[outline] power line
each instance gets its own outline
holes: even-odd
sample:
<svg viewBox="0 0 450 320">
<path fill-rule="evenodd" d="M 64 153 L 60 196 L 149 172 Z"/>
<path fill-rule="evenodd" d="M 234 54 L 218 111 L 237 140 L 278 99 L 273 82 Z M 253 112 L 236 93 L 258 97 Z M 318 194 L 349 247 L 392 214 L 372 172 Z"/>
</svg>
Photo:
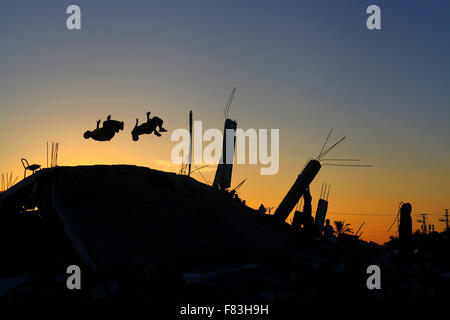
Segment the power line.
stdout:
<svg viewBox="0 0 450 320">
<path fill-rule="evenodd" d="M 398 208 L 396 217 L 395 217 L 394 221 L 387 231 L 388 232 L 389 232 L 391 228 L 392 228 L 395 223 L 397 223 L 397 231 L 399 230 L 400 218 L 400 211 L 403 204 L 403 202 L 402 200 L 399 204 L 399 208 Z"/>
<path fill-rule="evenodd" d="M 440 222 L 445 222 L 446 224 L 446 229 L 448 232 L 449 228 L 449 222 L 448 209 L 444 209 L 446 213 L 442 216 L 446 218 L 444 219 L 439 219 Z"/>
<path fill-rule="evenodd" d="M 327 214 L 340 215 L 344 215 L 361 216 L 387 216 L 391 217 L 392 215 L 392 214 L 374 213 L 354 213 L 336 212 L 327 212 Z"/>
<path fill-rule="evenodd" d="M 424 213 L 422 214 L 418 214 L 422 217 L 421 219 L 417 219 L 417 222 L 422 223 L 422 229 L 425 234 L 427 232 L 427 228 L 426 217 L 428 214 Z"/>
<path fill-rule="evenodd" d="M 344 212 L 327 212 L 327 214 L 333 214 L 337 215 L 340 214 L 345 215 L 364 216 L 388 216 L 392 217 L 394 215 L 391 213 L 367 213 L 369 212 L 364 213 L 360 213 L 354 212 L 350 213 Z M 440 214 L 442 213 L 427 213 L 428 216 L 435 216 Z"/>
</svg>

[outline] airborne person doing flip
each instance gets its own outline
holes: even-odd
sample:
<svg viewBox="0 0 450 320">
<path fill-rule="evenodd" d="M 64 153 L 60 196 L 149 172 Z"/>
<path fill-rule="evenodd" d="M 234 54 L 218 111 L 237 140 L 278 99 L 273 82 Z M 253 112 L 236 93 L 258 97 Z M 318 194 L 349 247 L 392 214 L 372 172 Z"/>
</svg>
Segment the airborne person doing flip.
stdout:
<svg viewBox="0 0 450 320">
<path fill-rule="evenodd" d="M 153 133 L 157 136 L 159 137 L 161 136 L 160 132 L 167 132 L 167 130 L 161 126 L 163 125 L 163 120 L 156 116 L 150 119 L 150 115 L 151 111 L 146 113 L 147 117 L 147 122 L 144 123 L 140 125 L 138 125 L 138 119 L 136 119 L 136 123 L 134 128 L 132 131 L 132 137 L 133 141 L 138 141 L 139 139 L 139 135 L 145 134 L 149 134 Z M 158 127 L 158 131 L 156 130 Z"/>
<path fill-rule="evenodd" d="M 115 135 L 117 133 L 124 128 L 124 122 L 117 121 L 115 120 L 111 120 L 111 115 L 108 115 L 107 120 L 103 122 L 103 127 L 99 127 L 101 120 L 98 120 L 96 129 L 92 131 L 88 130 L 83 135 L 85 139 L 91 138 L 97 141 L 110 141 Z"/>
</svg>

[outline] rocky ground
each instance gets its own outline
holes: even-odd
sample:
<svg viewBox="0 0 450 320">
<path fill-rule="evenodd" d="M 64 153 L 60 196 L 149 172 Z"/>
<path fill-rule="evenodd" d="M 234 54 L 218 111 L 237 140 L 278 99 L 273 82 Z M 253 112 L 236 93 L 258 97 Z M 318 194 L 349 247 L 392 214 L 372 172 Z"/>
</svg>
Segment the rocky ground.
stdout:
<svg viewBox="0 0 450 320">
<path fill-rule="evenodd" d="M 99 302 L 170 302 L 176 305 L 187 303 L 299 303 L 323 301 L 361 301 L 365 302 L 422 301 L 447 298 L 450 281 L 449 233 L 415 234 L 409 248 L 400 250 L 396 239 L 382 246 L 345 235 L 333 241 L 305 238 L 300 231 L 292 230 L 289 225 L 276 223 L 270 216 L 259 214 L 225 192 L 221 192 L 187 177 L 144 168 L 128 166 L 95 166 L 91 167 L 62 167 L 37 176 L 7 196 L 0 196 L 0 301 L 51 302 L 57 301 L 86 303 Z M 68 276 L 66 270 L 69 265 L 79 265 L 82 271 L 81 290 L 68 290 L 66 284 Z M 369 290 L 366 286 L 368 265 L 378 265 L 381 271 L 381 290 Z"/>
</svg>

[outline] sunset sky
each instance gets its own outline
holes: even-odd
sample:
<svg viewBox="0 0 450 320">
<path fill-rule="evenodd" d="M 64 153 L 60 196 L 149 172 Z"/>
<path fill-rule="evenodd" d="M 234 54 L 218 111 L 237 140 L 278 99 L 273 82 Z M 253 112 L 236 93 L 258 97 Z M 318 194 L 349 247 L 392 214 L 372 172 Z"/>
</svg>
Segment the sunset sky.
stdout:
<svg viewBox="0 0 450 320">
<path fill-rule="evenodd" d="M 261 177 L 258 165 L 238 165 L 234 168 L 232 186 L 249 178 L 239 191 L 249 206 L 256 208 L 261 204 L 276 208 L 309 158 L 317 156 L 329 131 L 333 127 L 332 143 L 344 135 L 348 138 L 329 155 L 335 158 L 359 158 L 362 162 L 373 164 L 373 168 L 323 167 L 311 186 L 315 210 L 322 182 L 331 183 L 329 219 L 349 222 L 355 230 L 364 222 L 363 239 L 382 243 L 388 239 L 387 229 L 393 221 L 400 201 L 411 202 L 413 207 L 413 229 L 419 229 L 418 214 L 429 213 L 429 221 L 440 232 L 445 225 L 437 220 L 449 206 L 450 184 L 450 3 L 445 1 L 166 1 L 0 1 L 0 172 L 24 177 L 20 157 L 46 166 L 46 141 L 60 141 L 59 165 L 112 164 L 131 164 L 178 172 L 180 168 L 170 162 L 170 151 L 176 143 L 169 140 L 171 131 L 177 128 L 187 128 L 189 110 L 193 110 L 194 120 L 202 120 L 204 128 L 223 128 L 225 103 L 233 87 L 238 87 L 229 115 L 242 128 L 275 128 L 280 130 L 280 168 L 277 175 Z M 108 114 L 125 123 L 125 128 L 112 141 L 103 143 L 83 139 L 83 131 L 94 129 L 98 118 L 104 120 Z M 143 123 L 146 110 L 162 118 L 169 132 L 162 137 L 144 136 L 137 142 L 132 141 L 130 132 L 137 117 Z M 65 10 L 70 3 L 81 6 L 82 30 L 67 31 Z M 381 7 L 382 30 L 366 29 L 366 8 L 373 3 Z M 209 167 L 202 171 L 207 179 L 213 180 L 215 167 Z M 196 173 L 192 176 L 202 182 L 202 177 Z"/>
</svg>

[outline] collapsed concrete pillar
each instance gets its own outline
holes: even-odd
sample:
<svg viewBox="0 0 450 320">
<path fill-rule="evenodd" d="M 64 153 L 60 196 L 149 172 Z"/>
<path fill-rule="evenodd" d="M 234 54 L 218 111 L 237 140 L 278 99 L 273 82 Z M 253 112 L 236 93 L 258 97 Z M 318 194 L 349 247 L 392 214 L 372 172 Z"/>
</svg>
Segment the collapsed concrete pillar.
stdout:
<svg viewBox="0 0 450 320">
<path fill-rule="evenodd" d="M 224 127 L 223 142 L 222 156 L 219 164 L 217 168 L 216 174 L 214 179 L 213 186 L 220 189 L 225 189 L 229 188 L 231 184 L 231 180 L 235 147 L 236 141 L 235 134 L 237 126 L 237 122 L 230 119 L 226 119 Z"/>
<path fill-rule="evenodd" d="M 320 161 L 315 160 L 310 160 L 306 166 L 299 175 L 289 191 L 284 198 L 276 210 L 274 214 L 279 220 L 284 222 L 294 208 L 296 204 L 300 199 L 303 195 L 319 171 L 321 167 Z"/>
<path fill-rule="evenodd" d="M 315 218 L 314 222 L 316 225 L 321 235 L 323 228 L 324 222 L 325 222 L 328 205 L 328 201 L 323 199 L 319 199 L 317 209 Z"/>
</svg>

